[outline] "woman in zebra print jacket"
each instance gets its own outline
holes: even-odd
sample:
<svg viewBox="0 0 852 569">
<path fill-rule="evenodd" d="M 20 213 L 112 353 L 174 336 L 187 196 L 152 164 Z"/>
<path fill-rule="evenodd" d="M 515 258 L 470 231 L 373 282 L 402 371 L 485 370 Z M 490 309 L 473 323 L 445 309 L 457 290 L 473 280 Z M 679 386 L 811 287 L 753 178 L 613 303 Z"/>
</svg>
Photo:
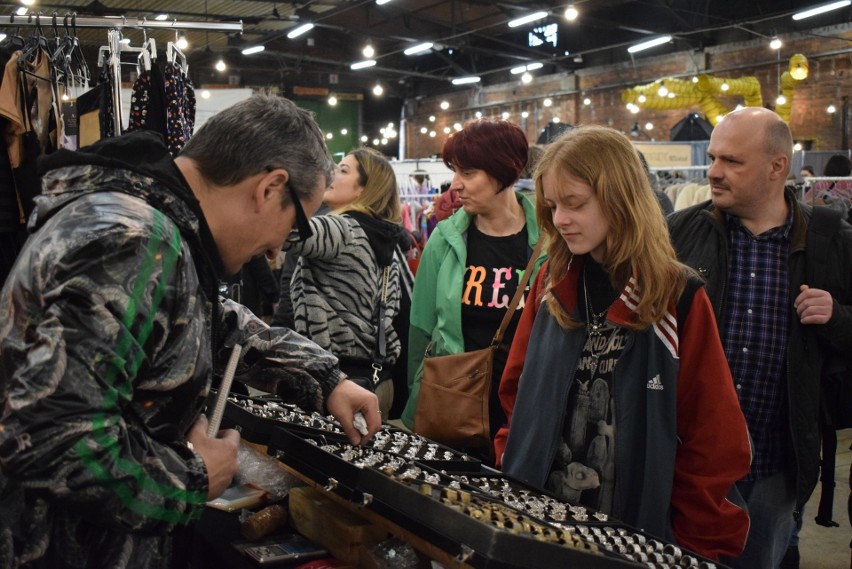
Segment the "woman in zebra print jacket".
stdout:
<svg viewBox="0 0 852 569">
<path fill-rule="evenodd" d="M 342 372 L 363 386 L 372 387 L 379 397 L 382 413 L 387 416 L 393 397 L 393 383 L 389 372 L 401 353 L 401 345 L 392 322 L 400 307 L 400 263 L 395 256 L 396 245 L 408 238 L 401 225 L 401 209 L 395 175 L 388 161 L 378 152 L 365 148 L 359 148 L 346 155 L 339 164 L 332 183 L 324 196 L 324 201 L 332 210 L 330 215 L 314 217 L 310 221 L 313 236 L 304 241 L 289 240 L 284 249 L 301 254 L 291 282 L 290 292 L 293 304 L 296 331 L 338 356 Z M 383 294 L 385 298 L 382 320 L 385 341 L 381 343 L 378 310 Z M 374 365 L 382 369 L 376 373 Z"/>
</svg>

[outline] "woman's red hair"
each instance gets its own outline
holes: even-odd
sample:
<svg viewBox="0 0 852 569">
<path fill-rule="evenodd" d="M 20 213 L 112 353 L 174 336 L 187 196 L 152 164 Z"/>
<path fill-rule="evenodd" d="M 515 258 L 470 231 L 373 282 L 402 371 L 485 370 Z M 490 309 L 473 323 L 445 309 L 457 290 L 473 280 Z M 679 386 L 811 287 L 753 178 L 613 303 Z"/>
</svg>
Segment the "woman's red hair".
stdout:
<svg viewBox="0 0 852 569">
<path fill-rule="evenodd" d="M 511 186 L 517 181 L 528 159 L 529 145 L 526 136 L 520 127 L 506 120 L 484 118 L 466 122 L 461 130 L 450 135 L 444 143 L 442 150 L 442 158 L 447 167 L 452 170 L 461 169 L 481 169 L 500 183 L 501 190 Z"/>
</svg>

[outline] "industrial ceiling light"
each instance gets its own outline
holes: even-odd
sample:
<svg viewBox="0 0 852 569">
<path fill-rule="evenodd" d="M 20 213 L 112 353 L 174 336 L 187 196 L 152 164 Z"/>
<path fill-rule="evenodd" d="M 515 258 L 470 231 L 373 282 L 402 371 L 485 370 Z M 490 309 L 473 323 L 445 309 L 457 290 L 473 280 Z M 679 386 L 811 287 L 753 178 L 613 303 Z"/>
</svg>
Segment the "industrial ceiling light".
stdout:
<svg viewBox="0 0 852 569">
<path fill-rule="evenodd" d="M 330 95 L 327 101 L 330 106 L 336 106 L 338 102 L 338 100 L 336 96 L 332 94 L 333 95 Z"/>
<path fill-rule="evenodd" d="M 226 70 L 227 66 L 224 60 L 225 59 L 220 58 L 215 65 L 215 69 L 220 72 L 222 72 Z"/>
<path fill-rule="evenodd" d="M 249 55 L 261 52 L 265 50 L 265 46 L 261 45 L 254 45 L 256 46 L 251 46 L 244 49 L 240 52 L 244 55 Z"/>
<path fill-rule="evenodd" d="M 440 103 L 440 107 L 442 110 L 446 110 L 448 109 L 450 105 L 448 101 L 445 100 Z"/>
<path fill-rule="evenodd" d="M 511 28 L 514 28 L 547 17 L 548 13 L 544 11 L 539 11 L 510 21 L 507 25 Z"/>
<path fill-rule="evenodd" d="M 539 62 L 534 62 L 536 63 L 531 63 L 527 65 L 524 65 L 512 68 L 510 71 L 511 74 L 515 75 L 524 73 L 528 71 L 531 71 L 539 69 L 543 67 L 543 64 Z"/>
<path fill-rule="evenodd" d="M 306 23 L 295 28 L 288 32 L 287 36 L 289 39 L 293 39 L 309 31 L 314 28 L 314 23 Z"/>
<path fill-rule="evenodd" d="M 572 3 L 567 8 L 564 15 L 567 21 L 572 22 L 576 20 L 579 14 L 578 10 L 576 8 Z"/>
<path fill-rule="evenodd" d="M 376 4 L 379 5 L 383 5 L 388 3 L 392 0 L 376 0 Z"/>
<path fill-rule="evenodd" d="M 769 45 L 771 49 L 776 50 L 780 49 L 783 45 L 783 44 L 777 36 L 772 38 Z"/>
<path fill-rule="evenodd" d="M 365 60 L 351 64 L 350 67 L 351 70 L 357 70 L 366 68 L 371 67 L 376 65 L 376 60 L 370 59 Z"/>
<path fill-rule="evenodd" d="M 404 52 L 405 55 L 413 55 L 421 53 L 426 51 L 432 48 L 434 44 L 431 42 L 424 42 L 405 49 Z"/>
<path fill-rule="evenodd" d="M 793 79 L 800 81 L 808 77 L 809 69 L 807 58 L 802 54 L 794 54 L 790 59 L 789 71 Z"/>
<path fill-rule="evenodd" d="M 672 40 L 672 36 L 668 35 L 665 35 L 628 47 L 627 51 L 630 53 L 635 53 L 649 49 L 669 42 Z"/>
<path fill-rule="evenodd" d="M 384 90 L 381 84 L 377 83 L 373 88 L 372 91 L 375 96 L 380 96 L 383 94 Z"/>
<path fill-rule="evenodd" d="M 832 114 L 836 113 L 836 108 L 834 104 L 829 104 L 826 110 L 827 113 Z"/>
<path fill-rule="evenodd" d="M 372 45 L 368 43 L 363 49 L 362 52 L 365 58 L 370 59 L 372 59 L 375 54 L 375 51 Z"/>
<path fill-rule="evenodd" d="M 796 13 L 792 17 L 792 19 L 797 21 L 838 9 L 848 6 L 852 4 L 852 0 L 842 0 L 818 6 Z"/>
<path fill-rule="evenodd" d="M 164 13 L 163 13 L 156 15 L 154 19 L 157 21 L 164 21 L 168 19 L 168 14 Z"/>
<path fill-rule="evenodd" d="M 465 77 L 461 77 L 452 79 L 452 84 L 459 85 L 477 83 L 481 81 L 481 77 L 477 76 L 469 76 Z M 443 103 L 442 106 L 443 109 Z"/>
<path fill-rule="evenodd" d="M 521 82 L 524 84 L 528 84 L 532 82 L 533 81 L 533 77 L 529 72 L 525 72 L 521 77 Z"/>
</svg>

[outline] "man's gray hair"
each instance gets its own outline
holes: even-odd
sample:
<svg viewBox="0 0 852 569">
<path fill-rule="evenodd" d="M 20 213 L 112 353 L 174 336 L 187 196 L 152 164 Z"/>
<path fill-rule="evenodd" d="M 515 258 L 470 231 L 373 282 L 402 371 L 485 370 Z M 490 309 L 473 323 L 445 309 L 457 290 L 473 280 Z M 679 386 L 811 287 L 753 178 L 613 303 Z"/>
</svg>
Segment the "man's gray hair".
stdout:
<svg viewBox="0 0 852 569">
<path fill-rule="evenodd" d="M 310 199 L 321 177 L 325 180 L 325 187 L 330 183 L 334 170 L 334 163 L 327 149 L 322 132 L 309 111 L 297 107 L 295 103 L 283 97 L 262 95 L 255 95 L 233 105 L 211 117 L 189 141 L 180 154 L 196 163 L 202 176 L 209 182 L 218 186 L 234 185 L 253 175 L 279 168 L 285 169 L 289 175 L 288 184 L 300 199 Z"/>
</svg>

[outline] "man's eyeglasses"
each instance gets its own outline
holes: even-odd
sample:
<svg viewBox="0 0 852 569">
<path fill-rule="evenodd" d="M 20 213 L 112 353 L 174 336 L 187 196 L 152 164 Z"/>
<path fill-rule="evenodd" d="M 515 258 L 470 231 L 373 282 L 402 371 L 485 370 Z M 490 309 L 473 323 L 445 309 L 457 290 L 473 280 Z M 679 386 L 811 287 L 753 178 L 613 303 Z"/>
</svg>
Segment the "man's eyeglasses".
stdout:
<svg viewBox="0 0 852 569">
<path fill-rule="evenodd" d="M 299 241 L 305 241 L 310 238 L 313 234 L 309 220 L 296 193 L 289 184 L 285 184 L 290 194 L 291 200 L 295 209 L 296 225 L 297 232 L 299 237 Z"/>
</svg>

